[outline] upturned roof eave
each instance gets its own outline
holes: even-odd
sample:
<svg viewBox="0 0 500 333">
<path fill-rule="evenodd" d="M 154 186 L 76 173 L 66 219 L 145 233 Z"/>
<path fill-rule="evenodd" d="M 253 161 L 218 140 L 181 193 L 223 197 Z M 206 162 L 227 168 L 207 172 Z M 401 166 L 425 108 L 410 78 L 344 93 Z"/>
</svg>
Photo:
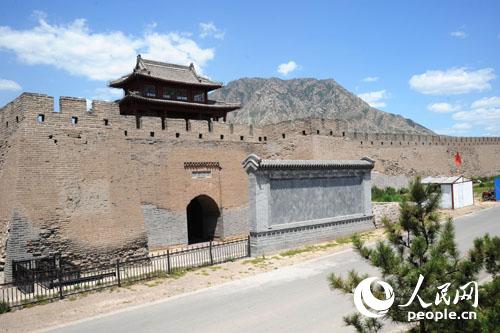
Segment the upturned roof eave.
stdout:
<svg viewBox="0 0 500 333">
<path fill-rule="evenodd" d="M 194 86 L 207 88 L 216 89 L 223 87 L 222 83 L 190 82 L 188 82 L 168 79 L 160 77 L 154 76 L 149 75 L 138 72 L 133 72 L 120 78 L 109 82 L 108 86 L 114 88 L 123 88 L 126 83 L 137 77 L 142 77 L 161 81 L 166 83 L 170 83 L 179 84 L 187 86 Z"/>
<path fill-rule="evenodd" d="M 182 106 L 191 108 L 204 109 L 232 111 L 236 110 L 241 108 L 241 104 L 237 103 L 233 103 L 229 104 L 230 103 L 218 104 L 215 100 L 215 104 L 208 104 L 188 102 L 171 100 L 163 99 L 150 98 L 142 96 L 136 95 L 126 95 L 121 99 L 119 103 L 121 104 L 130 100 L 136 100 L 158 104 L 177 106 Z"/>
</svg>

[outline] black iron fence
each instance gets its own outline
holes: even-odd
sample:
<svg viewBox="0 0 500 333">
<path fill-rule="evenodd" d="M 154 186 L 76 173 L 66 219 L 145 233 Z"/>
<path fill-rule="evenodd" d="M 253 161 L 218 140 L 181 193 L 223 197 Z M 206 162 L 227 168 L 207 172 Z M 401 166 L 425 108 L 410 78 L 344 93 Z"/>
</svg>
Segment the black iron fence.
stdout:
<svg viewBox="0 0 500 333">
<path fill-rule="evenodd" d="M 115 264 L 102 265 L 83 269 L 60 258 L 55 257 L 13 262 L 13 283 L 0 284 L 0 301 L 11 307 L 18 307 L 30 304 L 48 301 L 80 293 L 128 284 L 137 281 L 160 277 L 167 277 L 177 272 L 192 268 L 212 265 L 250 256 L 250 248 L 249 237 L 225 242 L 214 242 L 177 248 L 143 258 L 131 260 L 117 260 Z"/>
</svg>

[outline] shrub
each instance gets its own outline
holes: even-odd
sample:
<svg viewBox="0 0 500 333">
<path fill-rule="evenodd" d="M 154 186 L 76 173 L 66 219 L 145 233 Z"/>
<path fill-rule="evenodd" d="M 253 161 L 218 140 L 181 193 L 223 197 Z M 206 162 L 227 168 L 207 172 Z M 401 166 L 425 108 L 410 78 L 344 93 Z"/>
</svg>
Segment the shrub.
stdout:
<svg viewBox="0 0 500 333">
<path fill-rule="evenodd" d="M 0 301 L 0 314 L 2 314 L 10 311 L 10 307 L 9 306 L 6 302 L 2 301 Z"/>
<path fill-rule="evenodd" d="M 379 188 L 373 185 L 372 190 L 372 201 L 379 202 L 401 202 L 408 192 L 408 189 L 404 188 L 397 190 L 396 189 L 392 187 L 388 187 L 384 189 Z"/>
</svg>

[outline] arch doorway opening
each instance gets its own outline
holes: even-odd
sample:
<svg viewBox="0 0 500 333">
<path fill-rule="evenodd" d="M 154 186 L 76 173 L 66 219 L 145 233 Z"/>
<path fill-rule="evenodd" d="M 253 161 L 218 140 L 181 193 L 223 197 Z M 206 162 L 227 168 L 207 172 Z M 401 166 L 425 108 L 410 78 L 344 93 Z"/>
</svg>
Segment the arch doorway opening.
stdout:
<svg viewBox="0 0 500 333">
<path fill-rule="evenodd" d="M 216 235 L 217 223 L 220 216 L 220 211 L 218 205 L 211 197 L 204 195 L 200 195 L 191 200 L 187 207 L 187 215 L 188 243 L 191 244 L 203 242 L 207 242 L 213 240 Z"/>
</svg>

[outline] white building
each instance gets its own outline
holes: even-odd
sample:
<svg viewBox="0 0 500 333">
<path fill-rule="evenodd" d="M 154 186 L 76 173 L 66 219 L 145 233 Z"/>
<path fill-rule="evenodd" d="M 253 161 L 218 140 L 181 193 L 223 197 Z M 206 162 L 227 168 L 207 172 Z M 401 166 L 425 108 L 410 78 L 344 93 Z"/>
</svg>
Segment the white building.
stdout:
<svg viewBox="0 0 500 333">
<path fill-rule="evenodd" d="M 462 176 L 457 176 L 449 177 L 440 176 L 436 177 L 427 177 L 422 180 L 422 183 L 427 184 L 436 184 L 440 185 L 442 194 L 440 206 L 441 208 L 452 209 L 473 205 L 474 201 L 473 196 L 473 185 L 472 180 L 467 179 Z"/>
</svg>

